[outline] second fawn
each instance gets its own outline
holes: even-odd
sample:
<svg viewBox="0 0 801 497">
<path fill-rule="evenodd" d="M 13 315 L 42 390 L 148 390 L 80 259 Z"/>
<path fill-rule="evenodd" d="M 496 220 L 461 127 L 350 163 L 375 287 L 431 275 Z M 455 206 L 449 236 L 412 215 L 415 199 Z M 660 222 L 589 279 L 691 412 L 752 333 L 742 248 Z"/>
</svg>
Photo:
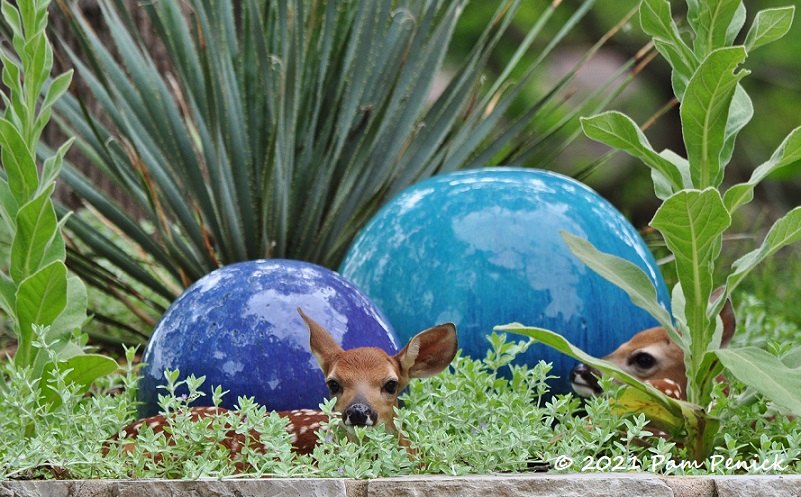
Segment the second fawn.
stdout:
<svg viewBox="0 0 801 497">
<path fill-rule="evenodd" d="M 391 356 L 379 348 L 365 347 L 343 350 L 326 329 L 297 309 L 310 331 L 310 350 L 318 362 L 331 395 L 336 398 L 334 410 L 341 414 L 344 427 L 384 425 L 388 431 L 398 434 L 394 422 L 394 410 L 398 405 L 398 396 L 411 379 L 433 376 L 446 368 L 455 356 L 458 346 L 455 326 L 451 323 L 435 326 L 414 336 L 400 352 Z M 318 439 L 315 432 L 328 417 L 323 412 L 309 409 L 278 412 L 288 419 L 287 429 L 291 436 L 294 450 L 299 453 L 311 453 Z M 126 448 L 131 448 L 141 426 L 147 425 L 156 433 L 162 432 L 169 436 L 164 429 L 170 423 L 164 414 L 140 420 L 125 427 L 121 433 L 125 440 L 133 440 Z M 239 452 L 246 437 L 240 434 L 232 427 L 223 445 L 233 453 Z M 215 407 L 197 407 L 192 409 L 192 418 L 199 419 L 223 413 L 226 409 Z M 259 433 L 251 432 L 251 440 L 259 440 Z M 401 446 L 409 445 L 399 435 Z"/>
<path fill-rule="evenodd" d="M 668 396 L 680 400 L 687 400 L 687 380 L 683 351 L 670 337 L 663 327 L 656 327 L 639 332 L 628 341 L 619 346 L 615 351 L 602 358 L 613 363 L 627 373 L 643 382 L 650 384 Z M 570 381 L 575 392 L 583 396 L 589 396 L 601 393 L 598 379 L 601 375 L 600 371 L 583 363 L 575 367 L 570 374 Z M 727 300 L 720 313 L 723 329 L 721 347 L 726 347 L 734 334 L 736 326 L 735 317 L 731 301 Z M 713 300 L 719 296 L 721 288 L 712 293 Z"/>
</svg>

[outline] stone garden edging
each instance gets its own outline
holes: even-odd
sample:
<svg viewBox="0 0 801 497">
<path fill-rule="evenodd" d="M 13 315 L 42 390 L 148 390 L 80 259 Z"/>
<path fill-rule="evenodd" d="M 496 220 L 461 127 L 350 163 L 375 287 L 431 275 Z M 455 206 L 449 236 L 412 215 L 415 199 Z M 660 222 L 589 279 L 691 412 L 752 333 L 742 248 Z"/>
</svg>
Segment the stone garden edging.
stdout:
<svg viewBox="0 0 801 497">
<path fill-rule="evenodd" d="M 665 497 L 801 497 L 801 475 L 781 476 L 726 476 L 664 477 L 647 473 L 613 474 L 542 474 L 480 475 L 460 477 L 426 476 L 387 478 L 367 480 L 333 479 L 238 479 L 220 481 L 140 480 L 0 481 L 0 497 L 141 496 L 167 496 L 190 495 L 198 497 L 316 496 L 323 497 L 399 497 L 452 496 L 468 497 L 489 495 L 493 497 L 607 496 L 626 497 L 642 496 Z"/>
</svg>

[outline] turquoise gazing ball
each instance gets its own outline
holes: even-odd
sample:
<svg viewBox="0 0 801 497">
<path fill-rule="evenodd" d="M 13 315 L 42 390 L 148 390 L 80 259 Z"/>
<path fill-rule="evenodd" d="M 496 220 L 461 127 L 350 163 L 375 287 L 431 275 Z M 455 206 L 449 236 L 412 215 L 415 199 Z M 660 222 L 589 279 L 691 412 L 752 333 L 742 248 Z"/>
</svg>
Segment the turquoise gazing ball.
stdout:
<svg viewBox="0 0 801 497">
<path fill-rule="evenodd" d="M 485 357 L 494 326 L 515 322 L 553 330 L 593 356 L 605 356 L 638 331 L 658 325 L 647 312 L 635 306 L 624 292 L 588 268 L 571 253 L 560 234 L 560 229 L 586 239 L 603 252 L 619 256 L 639 266 L 655 285 L 660 303 L 669 310 L 669 294 L 654 258 L 634 227 L 607 201 L 582 183 L 558 174 L 540 170 L 498 167 L 444 174 L 412 186 L 395 197 L 365 226 L 350 248 L 338 272 L 361 288 L 385 313 L 402 341 L 435 324 L 450 321 L 457 325 L 459 343 L 464 353 L 476 359 Z M 551 384 L 553 393 L 570 392 L 569 373 L 577 361 L 539 343 L 517 358 L 517 363 L 533 365 L 540 360 L 553 363 L 552 373 L 559 376 Z"/>
<path fill-rule="evenodd" d="M 271 410 L 316 409 L 328 394 L 323 375 L 309 348 L 309 330 L 298 312 L 298 308 L 329 331 L 335 340 L 345 349 L 368 346 L 380 348 L 393 355 L 399 349 L 397 336 L 380 310 L 355 286 L 334 272 L 319 266 L 301 261 L 272 259 L 237 263 L 215 270 L 194 283 L 168 309 L 154 330 L 143 356 L 144 367 L 139 385 L 140 416 L 146 417 L 159 412 L 158 395 L 167 393 L 158 386 L 165 384 L 164 371 L 179 369 L 183 379 L 190 375 L 207 376 L 201 390 L 207 394 L 194 405 L 212 405 L 211 388 L 218 385 L 229 392 L 223 397 L 222 407 L 235 408 L 239 396 L 254 397 L 256 401 Z"/>
</svg>

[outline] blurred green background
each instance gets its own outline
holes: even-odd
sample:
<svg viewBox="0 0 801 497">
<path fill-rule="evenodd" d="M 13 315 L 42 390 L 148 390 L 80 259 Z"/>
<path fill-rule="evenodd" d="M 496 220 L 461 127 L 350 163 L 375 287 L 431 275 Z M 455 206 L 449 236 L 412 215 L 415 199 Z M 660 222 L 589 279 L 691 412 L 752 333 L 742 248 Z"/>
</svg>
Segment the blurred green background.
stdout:
<svg viewBox="0 0 801 497">
<path fill-rule="evenodd" d="M 748 179 L 752 169 L 768 158 L 786 135 L 801 123 L 801 23 L 797 16 L 789 34 L 777 43 L 762 47 L 749 54 L 746 67 L 752 74 L 743 81 L 754 103 L 754 117 L 739 137 L 731 167 L 726 172 L 727 182 L 731 184 Z M 618 154 L 582 179 L 609 199 L 639 228 L 645 227 L 658 205 L 653 193 L 648 170 L 626 155 Z M 536 78 L 530 89 L 532 99 L 572 66 L 584 52 L 639 4 L 636 0 L 597 1 L 590 13 L 551 59 L 546 73 Z M 628 89 L 612 102 L 611 108 L 629 114 L 638 124 L 642 124 L 672 100 L 669 65 L 658 55 L 642 69 Z M 634 15 L 606 46 L 582 71 L 566 92 L 588 92 L 611 75 L 628 59 L 644 48 L 649 40 L 640 30 L 638 16 Z M 760 226 L 765 226 L 764 218 L 785 212 L 801 202 L 801 181 L 799 161 L 759 187 L 756 201 L 736 225 L 742 231 L 751 233 Z M 449 55 L 455 61 L 468 50 L 481 28 L 497 6 L 497 0 L 470 3 L 463 15 Z M 657 151 L 667 147 L 684 155 L 677 107 L 672 107 L 645 133 Z M 510 57 L 522 38 L 526 27 L 550 1 L 532 0 L 524 3 L 514 28 L 504 40 L 496 55 L 498 61 L 490 67 L 498 68 Z M 580 136 L 562 158 L 557 167 L 563 173 L 573 175 L 605 153 L 607 148 Z M 798 4 L 797 0 L 753 0 L 745 3 L 749 14 L 745 25 L 750 27 L 754 14 L 760 9 Z M 683 20 L 686 4 L 675 0 L 672 4 L 674 19 Z M 556 13 L 566 19 L 576 3 L 565 0 Z M 522 98 L 518 105 L 525 106 Z"/>
</svg>

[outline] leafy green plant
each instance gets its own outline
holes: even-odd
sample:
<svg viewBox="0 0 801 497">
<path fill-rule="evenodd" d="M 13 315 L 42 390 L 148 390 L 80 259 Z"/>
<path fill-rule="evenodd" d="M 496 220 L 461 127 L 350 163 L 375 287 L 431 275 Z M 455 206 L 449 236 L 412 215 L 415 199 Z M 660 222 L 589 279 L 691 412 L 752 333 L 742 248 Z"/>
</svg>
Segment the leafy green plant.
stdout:
<svg viewBox="0 0 801 497">
<path fill-rule="evenodd" d="M 553 155 L 578 133 L 578 113 L 595 112 L 616 94 L 615 77 L 556 121 L 553 114 L 565 103 L 559 93 L 572 78 L 576 68 L 517 115 L 508 115 L 511 107 L 557 45 L 593 5 L 593 0 L 582 0 L 517 81 L 512 79 L 513 70 L 541 38 L 560 2 L 553 2 L 530 27 L 514 56 L 495 81 L 485 81 L 484 69 L 500 38 L 506 33 L 522 1 L 502 0 L 475 45 L 437 98 L 429 95 L 465 2 L 363 1 L 340 2 L 251 0 L 237 3 L 228 1 L 146 2 L 142 5 L 172 67 L 160 72 L 134 28 L 132 16 L 119 1 L 99 1 L 114 47 L 100 39 L 81 15 L 75 2 L 58 2 L 83 50 L 70 54 L 77 71 L 102 108 L 98 115 L 90 114 L 76 95 L 67 95 L 56 107 L 58 120 L 67 132 L 77 136 L 77 148 L 105 175 L 112 179 L 137 205 L 156 229 L 155 234 L 142 229 L 135 215 L 126 211 L 67 163 L 61 177 L 114 228 L 118 236 L 105 236 L 76 216 L 66 225 L 88 248 L 70 255 L 70 263 L 85 279 L 119 297 L 144 301 L 127 281 L 137 281 L 170 302 L 185 286 L 221 265 L 265 257 L 286 257 L 336 267 L 356 234 L 385 201 L 404 188 L 435 173 L 500 163 L 545 163 L 536 158 Z M 151 258 L 158 271 L 151 271 L 124 248 L 126 241 Z M 106 258 L 123 273 L 96 272 L 96 258 Z M 601 42 L 586 54 L 585 61 L 599 49 Z"/>
<path fill-rule="evenodd" d="M 647 417 L 617 409 L 626 390 L 604 378 L 605 394 L 584 402 L 570 394 L 547 397 L 550 365 L 541 362 L 530 367 L 510 366 L 518 353 L 529 347 L 527 342 L 509 343 L 504 335 L 493 335 L 487 356 L 480 361 L 458 355 L 450 369 L 434 377 L 412 382 L 395 421 L 417 452 L 411 459 L 393 435 L 382 429 L 356 430 L 357 442 L 350 442 L 333 413 L 333 400 L 320 406 L 332 418 L 327 431 L 318 430 L 319 444 L 312 454 L 299 456 L 291 451 L 285 420 L 246 399 L 238 399 L 239 411 L 194 422 L 189 414 L 188 404 L 198 396 L 203 378 L 188 378 L 180 383 L 173 371 L 159 403 L 168 412 L 170 439 L 142 424 L 135 445 L 112 437 L 136 417 L 136 367 L 131 366 L 135 350 L 127 350 L 128 365 L 121 374 L 102 378 L 93 388 L 90 396 L 82 395 L 62 381 L 56 384 L 64 402 L 50 412 L 38 405 L 37 396 L 25 374 L 9 362 L 0 366 L 8 384 L 0 397 L 0 478 L 222 478 L 237 473 L 239 477 L 342 477 L 365 478 L 417 474 L 462 475 L 527 470 L 551 464 L 554 471 L 645 471 L 663 474 L 730 474 L 745 471 L 712 464 L 680 465 L 687 457 L 686 450 L 663 438 L 649 444 L 652 433 Z M 711 393 L 718 410 L 731 412 L 721 425 L 727 434 L 715 448 L 715 454 L 739 461 L 781 461 L 781 467 L 771 472 L 793 474 L 801 470 L 801 426 L 797 420 L 772 411 L 770 405 L 734 379 L 726 396 L 720 384 Z M 245 450 L 234 462 L 219 443 L 233 428 L 244 434 L 256 429 L 268 451 Z M 23 437 L 27 422 L 18 413 L 32 414 L 41 428 L 32 438 Z M 224 393 L 218 388 L 211 394 L 216 402 Z M 186 385 L 186 395 L 176 395 L 178 386 Z"/>
<path fill-rule="evenodd" d="M 0 273 L 0 308 L 12 318 L 17 342 L 14 364 L 19 371 L 26 371 L 38 392 L 41 405 L 51 408 L 62 402 L 51 382 L 59 379 L 85 391 L 95 379 L 116 369 L 116 363 L 107 357 L 84 353 L 86 338 L 79 330 L 86 319 L 86 290 L 79 278 L 67 272 L 65 244 L 51 198 L 70 140 L 44 161 L 40 173 L 37 167 L 36 150 L 42 132 L 50 118 L 53 106 L 68 88 L 72 74 L 68 72 L 50 80 L 53 61 L 52 50 L 46 35 L 48 0 L 18 3 L 2 2 L 2 16 L 13 33 L 10 50 L 5 46 L 0 49 L 3 81 L 10 93 L 2 95 L 3 114 L 0 120 L 0 144 L 4 174 L 0 182 L 0 217 L 12 239 L 8 274 Z M 44 95 L 41 105 L 37 105 L 40 95 Z M 0 389 L 5 388 L 5 382 L 0 381 Z"/>
<path fill-rule="evenodd" d="M 643 0 L 639 6 L 640 24 L 672 67 L 672 86 L 680 104 L 680 114 L 687 159 L 667 149 L 657 154 L 632 119 L 614 111 L 581 120 L 586 135 L 638 158 L 651 169 L 656 195 L 663 201 L 650 225 L 661 233 L 675 260 L 678 282 L 672 294 L 673 317 L 657 303 L 655 289 L 645 274 L 631 263 L 600 252 L 584 240 L 564 232 L 563 237 L 573 253 L 588 266 L 627 292 L 634 303 L 652 314 L 684 352 L 688 383 L 688 403 L 675 400 L 625 374 L 608 363 L 588 356 L 554 333 L 512 325 L 500 328 L 532 336 L 599 369 L 634 387 L 626 402 L 644 407 L 652 419 L 659 420 L 676 438 L 689 446 L 691 455 L 696 461 L 708 457 L 720 436 L 720 418 L 709 413 L 715 378 L 725 369 L 745 384 L 753 387 L 786 413 L 801 413 L 801 370 L 797 369 L 796 352 L 782 359 L 754 346 L 720 349 L 722 326 L 717 314 L 745 276 L 759 263 L 789 243 L 801 239 L 801 208 L 796 208 L 777 221 L 769 231 L 761 246 L 735 261 L 721 294 L 710 302 L 714 286 L 713 278 L 724 235 L 736 210 L 752 200 L 754 188 L 766 175 L 801 158 L 801 127 L 792 131 L 768 160 L 755 169 L 749 181 L 722 190 L 724 170 L 731 157 L 737 134 L 753 116 L 751 101 L 739 81 L 749 73 L 739 68 L 750 51 L 783 37 L 791 25 L 795 7 L 768 9 L 758 12 L 742 46 L 733 44 L 746 19 L 745 5 L 739 0 L 708 2 L 687 1 L 689 28 L 695 35 L 690 46 L 672 18 L 668 0 Z"/>
</svg>

